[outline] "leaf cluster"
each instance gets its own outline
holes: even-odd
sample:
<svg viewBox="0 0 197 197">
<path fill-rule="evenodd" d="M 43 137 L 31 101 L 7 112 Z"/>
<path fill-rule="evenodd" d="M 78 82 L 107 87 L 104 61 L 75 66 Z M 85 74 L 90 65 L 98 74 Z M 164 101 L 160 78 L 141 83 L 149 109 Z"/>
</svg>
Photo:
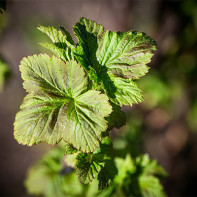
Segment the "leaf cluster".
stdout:
<svg viewBox="0 0 197 197">
<path fill-rule="evenodd" d="M 163 178 L 167 176 L 167 172 L 154 160 L 150 159 L 147 154 L 138 157 L 134 159 L 129 154 L 124 158 L 116 157 L 114 161 L 106 159 L 103 160 L 102 156 L 95 152 L 94 156 L 86 153 L 80 153 L 75 157 L 68 155 L 73 158 L 63 157 L 64 153 L 64 146 L 60 146 L 55 148 L 47 154 L 33 166 L 29 170 L 25 184 L 29 193 L 34 195 L 55 196 L 59 197 L 64 196 L 83 196 L 92 197 L 96 196 L 100 197 L 117 196 L 138 196 L 147 197 L 151 196 L 155 197 L 159 196 L 164 197 L 165 195 L 163 188 L 159 182 L 159 178 Z M 94 176 L 98 179 L 95 180 L 88 185 L 83 185 L 78 181 L 89 183 Z M 76 175 L 74 172 L 74 168 L 70 167 L 71 163 L 77 166 Z M 99 185 L 99 188 L 104 190 L 95 190 L 95 185 Z M 109 184 L 112 179 L 113 176 L 113 182 Z M 95 175 L 100 171 L 98 176 Z"/>
<path fill-rule="evenodd" d="M 51 57 L 46 54 L 33 55 L 23 58 L 20 64 L 20 69 L 24 88 L 28 94 L 24 99 L 19 111 L 16 116 L 14 126 L 14 137 L 21 144 L 29 146 L 43 142 L 54 145 L 62 141 L 66 144 L 65 149 L 67 163 L 72 167 L 76 168 L 76 173 L 80 181 L 85 184 L 90 183 L 96 176 L 99 181 L 99 189 L 103 189 L 111 183 L 117 172 L 113 157 L 109 152 L 110 147 L 109 140 L 107 132 L 113 128 L 119 128 L 126 123 L 125 113 L 120 109 L 122 105 L 130 105 L 143 101 L 141 91 L 136 85 L 135 80 L 143 76 L 147 73 L 149 68 L 147 65 L 150 61 L 156 49 L 156 42 L 149 37 L 144 33 L 134 31 L 122 32 L 115 32 L 104 30 L 103 26 L 85 18 L 81 18 L 73 27 L 74 32 L 78 40 L 76 45 L 70 35 L 62 26 L 59 31 L 53 27 L 46 27 L 40 26 L 37 28 L 51 39 L 51 43 L 41 43 L 42 46 L 52 51 L 56 55 Z"/>
<path fill-rule="evenodd" d="M 132 196 L 147 197 L 152 196 L 154 197 L 159 196 L 163 197 L 166 196 L 164 192 L 163 188 L 159 181 L 159 178 L 163 178 L 167 176 L 167 172 L 154 160 L 151 160 L 147 154 L 143 155 L 140 156 L 134 159 L 128 154 L 127 155 L 125 159 L 120 158 L 116 158 L 116 164 L 118 169 L 118 173 L 115 178 L 112 184 L 108 188 L 104 190 L 100 193 L 99 197 L 116 196 Z"/>
</svg>

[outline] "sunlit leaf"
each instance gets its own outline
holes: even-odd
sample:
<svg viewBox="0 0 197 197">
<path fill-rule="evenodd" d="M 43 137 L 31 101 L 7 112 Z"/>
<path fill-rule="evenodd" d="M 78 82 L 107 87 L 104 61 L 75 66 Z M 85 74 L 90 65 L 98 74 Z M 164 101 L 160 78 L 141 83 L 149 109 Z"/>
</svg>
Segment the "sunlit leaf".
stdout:
<svg viewBox="0 0 197 197">
<path fill-rule="evenodd" d="M 128 84 L 125 88 L 125 81 L 120 79 L 128 78 L 131 79 L 137 79 L 142 76 L 146 74 L 148 70 L 147 63 L 149 63 L 153 54 L 156 49 L 156 43 L 149 37 L 145 34 L 140 32 L 131 31 L 122 33 L 120 32 L 116 32 L 104 31 L 103 26 L 99 25 L 95 22 L 82 17 L 79 22 L 74 26 L 74 30 L 75 34 L 78 38 L 79 44 L 83 49 L 84 53 L 83 56 L 85 57 L 87 64 L 95 69 L 99 78 L 99 83 L 101 82 L 105 90 L 111 101 L 119 105 L 127 104 L 128 105 L 142 101 L 139 89 L 135 95 L 136 84 L 134 90 L 131 84 L 128 92 Z M 124 84 L 121 88 L 121 95 L 119 88 L 120 83 Z M 131 90 L 134 94 L 127 95 Z M 107 88 L 108 85 L 111 88 Z"/>
<path fill-rule="evenodd" d="M 56 144 L 62 139 L 71 144 L 76 148 L 86 152 L 93 152 L 99 145 L 101 138 L 101 133 L 107 129 L 107 122 L 104 118 L 111 113 L 111 107 L 106 96 L 97 91 L 93 90 L 87 91 L 87 84 L 88 82 L 84 72 L 80 65 L 73 61 L 66 63 L 57 58 L 44 55 L 25 57 L 21 63 L 20 68 L 24 82 L 24 87 L 30 94 L 26 96 L 21 107 L 21 111 L 17 113 L 14 125 L 15 130 L 14 135 L 19 143 L 30 145 L 37 144 L 41 142 L 45 142 L 49 144 Z"/>
<path fill-rule="evenodd" d="M 71 48 L 72 48 L 74 43 L 69 33 L 62 28 L 63 32 L 64 30 L 65 36 L 59 29 L 59 31 L 53 27 L 48 26 L 50 27 L 38 26 L 40 27 L 37 27 L 40 31 L 46 34 L 50 38 L 53 43 L 54 44 L 46 43 L 41 43 L 42 46 L 52 51 L 58 57 L 59 57 L 65 61 L 68 61 L 72 59 L 72 55 Z"/>
</svg>

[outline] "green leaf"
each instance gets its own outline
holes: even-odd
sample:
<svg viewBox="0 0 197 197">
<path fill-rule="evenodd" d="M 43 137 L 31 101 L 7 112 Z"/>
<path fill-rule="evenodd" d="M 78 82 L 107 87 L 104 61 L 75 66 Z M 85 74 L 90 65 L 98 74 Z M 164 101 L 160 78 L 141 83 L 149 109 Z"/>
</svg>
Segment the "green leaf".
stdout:
<svg viewBox="0 0 197 197">
<path fill-rule="evenodd" d="M 86 184 L 90 183 L 96 177 L 100 171 L 103 165 L 104 165 L 103 162 L 101 162 L 95 161 L 93 157 L 95 155 L 90 154 L 80 153 L 77 157 L 76 169 L 76 173 L 81 183 Z"/>
<path fill-rule="evenodd" d="M 136 165 L 141 167 L 139 168 L 141 168 L 143 173 L 147 175 L 151 175 L 150 174 L 155 176 L 162 177 L 167 177 L 168 175 L 166 171 L 163 167 L 158 164 L 156 160 L 151 160 L 148 155 L 149 154 L 145 154 L 141 156 L 136 159 Z"/>
<path fill-rule="evenodd" d="M 73 147 L 74 146 L 68 143 L 66 143 L 65 146 L 65 155 L 68 155 L 73 154 L 78 152 L 78 150 L 77 149 Z"/>
<path fill-rule="evenodd" d="M 101 66 L 100 66 L 98 61 L 97 60 L 96 53 L 98 46 L 97 37 L 102 36 L 104 30 L 103 26 L 99 25 L 98 26 L 96 22 L 86 19 L 87 18 L 81 18 L 80 21 L 73 26 L 74 32 L 79 42 L 79 47 L 80 45 L 83 49 L 84 54 L 83 55 L 85 58 L 82 59 L 86 59 L 86 63 L 94 68 L 97 72 L 99 71 Z M 77 54 L 77 51 L 76 52 Z"/>
<path fill-rule="evenodd" d="M 159 181 L 159 179 L 153 176 L 140 176 L 139 179 L 139 184 L 141 191 L 141 195 L 144 197 L 164 197 L 166 196 L 164 192 L 163 188 Z"/>
<path fill-rule="evenodd" d="M 104 163 L 105 163 L 98 175 L 99 184 L 98 185 L 98 189 L 101 190 L 102 190 L 109 186 L 112 182 L 115 176 L 118 172 L 117 168 L 116 167 L 113 159 L 105 159 Z"/>
<path fill-rule="evenodd" d="M 101 190 L 109 186 L 112 182 L 114 178 L 117 173 L 117 169 L 112 158 L 103 153 L 90 154 L 80 153 L 77 157 L 76 169 L 76 173 L 81 183 L 86 184 L 87 184 L 93 181 L 93 179 L 97 177 L 98 181 L 98 189 Z"/>
<path fill-rule="evenodd" d="M 77 62 L 79 62 L 82 67 L 83 65 L 83 67 L 86 71 L 88 75 L 88 70 L 90 70 L 89 64 L 90 66 L 89 60 L 85 53 L 85 52 L 82 46 L 79 46 L 78 44 L 72 49 L 72 53 L 73 53 L 75 58 Z M 94 70 L 93 67 L 92 70 Z"/>
<path fill-rule="evenodd" d="M 135 164 L 133 160 L 129 154 L 127 154 L 125 159 L 120 158 L 116 158 L 115 163 L 116 161 L 116 165 L 118 169 L 118 173 L 116 177 L 115 178 L 114 182 L 121 185 L 124 184 L 124 180 L 128 175 L 128 173 L 134 173 L 136 170 Z"/>
<path fill-rule="evenodd" d="M 89 154 L 79 153 L 76 160 L 77 160 L 76 165 L 76 172 L 80 181 L 85 184 L 92 182 L 93 179 L 97 177 L 98 181 L 98 189 L 101 190 L 109 186 L 112 182 L 114 178 L 117 173 L 117 169 L 114 162 L 113 158 L 110 153 L 111 153 L 112 147 L 112 142 L 111 140 L 108 136 L 104 137 L 103 135 L 102 141 L 99 148 L 95 150 L 92 154 Z"/>
<path fill-rule="evenodd" d="M 112 150 L 113 146 L 111 138 L 107 135 L 109 135 L 109 133 L 104 132 L 106 133 L 102 133 L 102 140 L 100 144 L 100 147 L 95 150 L 94 152 L 95 156 L 97 154 L 107 155 L 105 156 L 110 155 L 110 153 Z M 108 157 L 107 158 L 108 160 Z"/>
<path fill-rule="evenodd" d="M 124 79 L 119 77 L 115 77 L 111 75 L 109 75 L 105 77 L 103 75 L 103 85 L 105 92 L 111 100 L 113 102 L 118 105 L 122 106 L 123 104 L 128 105 L 132 105 L 132 103 L 137 103 L 143 101 L 141 91 L 137 86 L 135 82 L 134 82 L 130 79 Z"/>
<path fill-rule="evenodd" d="M 83 70 L 76 62 L 72 61 L 66 64 L 58 58 L 54 57 L 54 55 L 51 59 L 48 55 L 44 54 L 36 55 L 25 57 L 21 62 L 20 69 L 22 78 L 24 81 L 23 86 L 29 93 L 33 92 L 46 93 L 52 94 L 57 96 L 69 98 L 70 97 L 76 97 L 83 92 L 87 90 L 87 79 Z"/>
<path fill-rule="evenodd" d="M 83 49 L 84 53 L 83 56 L 85 57 L 87 64 L 95 69 L 100 80 L 96 80 L 102 83 L 107 95 L 111 100 L 113 102 L 119 105 L 137 103 L 142 101 L 141 95 L 138 88 L 136 86 L 131 80 L 127 81 L 123 78 L 133 79 L 137 79 L 144 75 L 148 72 L 148 68 L 146 64 L 149 63 L 153 54 L 156 49 L 156 43 L 149 37 L 145 34 L 140 32 L 131 31 L 123 33 L 117 32 L 104 31 L 103 26 L 99 25 L 95 22 L 82 17 L 79 22 L 74 26 L 74 30 L 75 34 L 78 38 L 79 44 Z M 133 92 L 130 95 L 129 92 Z M 118 86 L 121 85 L 121 88 Z"/>
<path fill-rule="evenodd" d="M 60 47 L 61 46 L 57 46 L 51 43 L 40 43 L 41 46 L 53 52 L 56 56 L 60 58 L 66 62 L 72 59 L 71 54 L 68 49 L 67 52 L 65 49 Z"/>
<path fill-rule="evenodd" d="M 148 70 L 146 64 L 150 62 L 151 58 L 156 50 L 156 42 L 149 37 L 144 33 L 134 31 L 124 32 L 118 32 L 104 31 L 104 27 L 102 25 L 98 25 L 96 22 L 89 20 L 85 18 L 81 18 L 79 22 L 74 26 L 74 31 L 79 41 L 79 44 L 83 46 L 84 49 L 89 56 L 91 62 L 98 61 L 99 65 L 106 67 L 113 73 L 117 76 L 121 76 L 125 78 L 130 78 L 135 79 L 140 77 L 144 75 Z"/>
<path fill-rule="evenodd" d="M 21 111 L 17 113 L 14 125 L 14 135 L 19 143 L 30 145 L 37 144 L 41 142 L 45 142 L 49 144 L 56 144 L 62 139 L 72 145 L 76 148 L 85 152 L 93 152 L 98 147 L 101 140 L 101 133 L 107 129 L 107 122 L 105 119 L 111 112 L 111 107 L 106 96 L 97 91 L 93 90 L 87 91 L 87 84 L 88 82 L 83 69 L 74 61 L 65 63 L 59 59 L 54 57 L 51 58 L 46 55 L 35 55 L 24 58 L 21 62 L 20 68 L 24 82 L 23 86 L 30 94 L 26 96 L 21 107 Z"/>
<path fill-rule="evenodd" d="M 52 51 L 58 57 L 59 57 L 65 61 L 65 62 L 70 60 L 73 59 L 71 49 L 73 48 L 74 42 L 71 37 L 69 33 L 63 28 L 62 27 L 60 28 L 64 31 L 65 35 L 63 35 L 61 31 L 59 31 L 53 27 L 46 27 L 41 26 L 37 27 L 40 31 L 48 35 L 51 40 L 53 43 L 54 44 L 45 43 L 41 43 L 42 46 Z"/>
<path fill-rule="evenodd" d="M 146 154 L 136 158 L 136 166 L 138 174 L 138 181 L 141 192 L 141 195 L 145 197 L 155 197 L 159 196 L 163 197 L 166 196 L 164 192 L 163 188 L 159 181 L 158 177 L 167 177 L 167 173 L 164 169 L 164 168 L 159 165 L 158 164 L 156 160 L 151 160 L 147 154 Z"/>
<path fill-rule="evenodd" d="M 110 196 L 113 194 L 110 192 L 116 193 L 120 191 L 121 191 L 123 197 L 124 196 L 129 196 L 150 197 L 157 197 L 159 196 L 164 197 L 165 195 L 163 188 L 159 181 L 158 177 L 160 177 L 166 174 L 165 170 L 160 166 L 159 166 L 155 160 L 151 160 L 148 156 L 147 154 L 141 156 L 135 159 L 131 158 L 131 157 L 128 153 L 125 159 L 120 158 L 116 158 L 115 162 L 118 169 L 118 173 L 114 179 L 113 184 L 107 188 L 106 193 L 108 190 Z"/>
</svg>

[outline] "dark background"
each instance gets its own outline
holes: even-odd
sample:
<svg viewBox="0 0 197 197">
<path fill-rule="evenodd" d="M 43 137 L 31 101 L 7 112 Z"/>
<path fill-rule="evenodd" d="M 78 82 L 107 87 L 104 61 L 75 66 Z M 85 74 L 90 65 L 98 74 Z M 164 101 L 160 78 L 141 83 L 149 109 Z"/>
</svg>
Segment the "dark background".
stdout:
<svg viewBox="0 0 197 197">
<path fill-rule="evenodd" d="M 197 196 L 196 184 L 197 172 L 197 79 L 197 2 L 190 0 L 180 1 L 148 0 L 144 1 L 114 0 L 10 0 L 6 2 L 6 12 L 0 16 L 0 55 L 6 62 L 10 70 L 11 75 L 4 85 L 4 89 L 0 96 L 0 196 L 27 196 L 23 183 L 28 167 L 50 149 L 50 146 L 43 144 L 31 147 L 19 145 L 13 138 L 13 124 L 16 112 L 18 111 L 23 98 L 26 93 L 22 87 L 22 82 L 18 66 L 22 57 L 36 53 L 45 52 L 37 43 L 48 41 L 47 37 L 38 31 L 34 26 L 41 25 L 64 26 L 73 36 L 72 25 L 77 22 L 79 18 L 83 16 L 96 21 L 101 24 L 107 29 L 113 31 L 123 31 L 134 30 L 144 32 L 157 41 L 158 45 L 158 50 L 153 59 L 150 65 L 151 69 L 149 73 L 139 81 L 139 85 L 143 91 L 144 95 L 144 103 L 130 107 L 122 107 L 127 115 L 128 124 L 121 129 L 113 131 L 112 136 L 114 139 L 114 146 L 120 145 L 122 140 L 124 146 L 124 138 L 126 138 L 127 144 L 132 144 L 132 151 L 148 152 L 152 158 L 157 159 L 160 164 L 169 172 L 169 176 L 163 183 L 166 191 L 169 196 Z"/>
</svg>

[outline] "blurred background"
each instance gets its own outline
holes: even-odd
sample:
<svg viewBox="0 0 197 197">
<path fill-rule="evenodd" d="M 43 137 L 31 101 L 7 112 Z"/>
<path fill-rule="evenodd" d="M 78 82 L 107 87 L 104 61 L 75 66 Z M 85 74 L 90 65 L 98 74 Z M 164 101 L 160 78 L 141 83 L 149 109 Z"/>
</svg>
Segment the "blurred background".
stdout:
<svg viewBox="0 0 197 197">
<path fill-rule="evenodd" d="M 158 50 L 149 65 L 151 69 L 148 75 L 137 81 L 144 94 L 144 103 L 130 107 L 122 106 L 127 116 L 127 125 L 118 130 L 113 130 L 111 136 L 114 141 L 114 147 L 117 149 L 130 151 L 133 155 L 147 152 L 161 164 L 169 173 L 169 177 L 162 182 L 168 196 L 197 196 L 196 184 L 197 172 L 197 2 L 190 0 L 175 1 L 155 0 L 141 0 L 137 1 L 127 0 L 44 0 L 37 1 L 29 0 L 0 0 L 2 5 L 6 6 L 6 12 L 0 15 L 0 73 L 0 117 L 0 196 L 28 196 L 23 185 L 28 167 L 49 150 L 50 146 L 43 144 L 31 147 L 19 145 L 13 138 L 13 121 L 25 94 L 19 70 L 20 60 L 25 56 L 46 51 L 39 46 L 39 42 L 49 41 L 47 37 L 36 29 L 37 25 L 63 26 L 74 36 L 71 26 L 83 16 L 96 21 L 107 29 L 113 31 L 123 31 L 134 30 L 144 32 L 158 42 Z"/>
</svg>

